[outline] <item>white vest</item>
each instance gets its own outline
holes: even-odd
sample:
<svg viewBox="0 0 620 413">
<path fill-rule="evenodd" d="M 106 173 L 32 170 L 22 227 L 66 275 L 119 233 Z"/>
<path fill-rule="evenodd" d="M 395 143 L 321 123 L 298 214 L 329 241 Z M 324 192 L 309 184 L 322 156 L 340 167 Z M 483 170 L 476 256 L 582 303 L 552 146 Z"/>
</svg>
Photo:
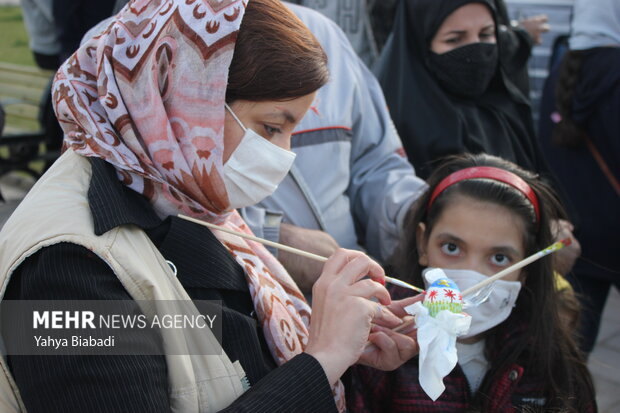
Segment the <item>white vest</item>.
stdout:
<svg viewBox="0 0 620 413">
<path fill-rule="evenodd" d="M 0 300 L 3 298 L 12 274 L 25 259 L 42 248 L 62 242 L 78 244 L 90 250 L 109 265 L 126 290 L 134 300 L 155 301 L 155 308 L 142 309 L 146 315 L 163 315 L 163 309 L 157 307 L 157 300 L 191 300 L 184 288 L 172 272 L 162 255 L 143 231 L 132 225 L 124 225 L 113 229 L 100 236 L 96 236 L 93 231 L 93 221 L 87 197 L 92 172 L 90 162 L 85 158 L 69 150 L 59 158 L 45 175 L 38 181 L 7 222 L 0 233 Z M 198 413 L 218 411 L 228 406 L 244 392 L 245 373 L 238 362 L 231 362 L 209 329 L 161 329 L 164 348 L 170 348 L 170 343 L 174 342 L 174 348 L 195 348 L 196 342 L 208 355 L 166 355 L 169 399 L 172 411 L 182 413 Z M 0 411 L 4 413 L 26 412 L 17 387 L 4 358 L 0 356 Z"/>
</svg>

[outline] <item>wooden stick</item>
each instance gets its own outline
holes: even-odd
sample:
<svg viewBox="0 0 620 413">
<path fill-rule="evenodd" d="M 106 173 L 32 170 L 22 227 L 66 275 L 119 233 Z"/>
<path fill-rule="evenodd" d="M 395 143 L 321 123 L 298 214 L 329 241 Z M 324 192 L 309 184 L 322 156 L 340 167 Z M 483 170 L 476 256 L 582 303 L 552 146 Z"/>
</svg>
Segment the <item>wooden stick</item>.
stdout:
<svg viewBox="0 0 620 413">
<path fill-rule="evenodd" d="M 477 291 L 489 284 L 517 270 L 522 268 L 543 257 L 559 250 L 571 243 L 570 239 L 565 239 L 555 243 L 548 247 L 542 250 L 537 252 L 507 268 L 471 287 L 461 292 L 463 297 L 464 297 Z"/>
<path fill-rule="evenodd" d="M 247 239 L 295 254 L 318 261 L 325 262 L 329 259 L 322 256 L 301 250 L 288 246 L 248 234 L 229 229 L 224 227 L 180 214 L 179 213 L 178 217 L 198 224 Z"/>
<path fill-rule="evenodd" d="M 411 289 L 417 292 L 421 293 L 425 293 L 425 290 L 422 289 L 406 282 L 392 277 L 385 276 L 385 280 L 390 283 L 401 287 Z"/>
<path fill-rule="evenodd" d="M 244 233 L 236 231 L 214 224 L 181 214 L 179 214 L 178 217 L 188 221 L 192 222 L 214 229 L 234 235 L 244 238 L 288 252 L 311 259 L 322 262 L 326 262 L 328 258 L 279 243 L 268 240 Z M 426 292 L 422 289 L 414 286 L 401 280 L 386 276 L 385 280 L 395 285 L 398 285 L 402 287 L 411 289 L 421 293 Z"/>
</svg>

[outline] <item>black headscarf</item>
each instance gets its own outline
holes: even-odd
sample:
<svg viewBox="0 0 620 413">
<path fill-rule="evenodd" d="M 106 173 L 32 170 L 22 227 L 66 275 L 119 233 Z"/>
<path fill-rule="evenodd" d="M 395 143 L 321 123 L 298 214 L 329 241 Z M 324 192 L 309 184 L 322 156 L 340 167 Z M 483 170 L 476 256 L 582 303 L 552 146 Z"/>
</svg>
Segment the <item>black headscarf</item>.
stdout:
<svg viewBox="0 0 620 413">
<path fill-rule="evenodd" d="M 445 155 L 467 152 L 477 153 L 484 152 L 505 158 L 527 169 L 547 174 L 548 170 L 535 137 L 529 101 L 503 72 L 499 64 L 489 87 L 482 95 L 474 99 L 457 96 L 444 91 L 428 68 L 431 41 L 444 20 L 459 7 L 469 3 L 482 3 L 490 9 L 498 27 L 495 9 L 492 0 L 404 0 L 399 4 L 393 33 L 384 49 L 376 69 L 377 76 L 383 88 L 392 116 L 410 160 L 421 177 L 426 178 L 432 170 L 431 162 Z M 501 42 L 498 42 L 498 55 L 502 56 Z"/>
<path fill-rule="evenodd" d="M 528 63 L 534 43 L 534 41 L 527 31 L 521 27 L 514 27 L 512 26 L 504 0 L 494 0 L 494 5 L 496 9 L 499 37 L 497 40 L 501 45 L 502 52 L 499 58 L 504 73 L 521 92 L 525 96 L 529 96 L 530 91 L 529 82 Z"/>
</svg>

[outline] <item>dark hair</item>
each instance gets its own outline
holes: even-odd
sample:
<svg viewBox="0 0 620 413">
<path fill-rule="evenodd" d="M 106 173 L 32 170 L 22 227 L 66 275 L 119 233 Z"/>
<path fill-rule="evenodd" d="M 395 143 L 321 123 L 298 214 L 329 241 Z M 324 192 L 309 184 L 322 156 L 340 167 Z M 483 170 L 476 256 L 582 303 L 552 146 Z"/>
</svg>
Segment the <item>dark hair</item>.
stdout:
<svg viewBox="0 0 620 413">
<path fill-rule="evenodd" d="M 561 64 L 556 91 L 556 103 L 558 112 L 561 116 L 561 120 L 555 127 L 553 131 L 552 141 L 558 145 L 567 147 L 576 148 L 582 145 L 587 134 L 584 128 L 574 122 L 571 117 L 574 92 L 578 82 L 584 58 L 584 51 L 568 51 L 564 57 Z"/>
<path fill-rule="evenodd" d="M 232 61 L 230 66 L 226 99 L 228 103 L 238 99 L 254 101 L 279 100 L 289 100 L 312 93 L 327 83 L 329 77 L 326 54 L 310 30 L 279 0 L 250 0 L 240 27 Z"/>
<path fill-rule="evenodd" d="M 583 357 L 576 344 L 574 336 L 565 323 L 561 323 L 559 312 L 560 299 L 556 289 L 551 257 L 545 257 L 524 268 L 526 278 L 511 316 L 504 322 L 487 332 L 485 351 L 490 364 L 489 371 L 477 394 L 489 395 L 492 387 L 513 364 L 518 363 L 524 367 L 526 372 L 540 378 L 544 393 L 550 405 L 571 411 L 587 411 L 586 406 L 594 400 L 594 393 L 590 376 Z M 551 221 L 562 208 L 550 186 L 533 174 L 508 161 L 486 154 L 465 154 L 446 157 L 428 179 L 429 189 L 411 208 L 405 220 L 403 237 L 391 262 L 399 276 L 417 285 L 423 285 L 416 238 L 416 233 L 419 223 L 425 223 L 425 239 L 429 236 L 433 228 L 446 206 L 457 197 L 463 196 L 503 206 L 522 218 L 525 224 L 524 243 L 526 257 L 553 243 Z M 475 166 L 489 166 L 507 170 L 521 177 L 537 193 L 540 209 L 540 221 L 536 221 L 533 206 L 522 192 L 509 185 L 489 179 L 472 179 L 459 182 L 447 188 L 437 197 L 429 211 L 427 207 L 430 195 L 439 182 L 453 172 Z M 483 411 L 490 411 L 489 398 L 481 397 L 473 402 Z M 514 335 L 514 340 L 505 340 L 508 335 Z"/>
</svg>

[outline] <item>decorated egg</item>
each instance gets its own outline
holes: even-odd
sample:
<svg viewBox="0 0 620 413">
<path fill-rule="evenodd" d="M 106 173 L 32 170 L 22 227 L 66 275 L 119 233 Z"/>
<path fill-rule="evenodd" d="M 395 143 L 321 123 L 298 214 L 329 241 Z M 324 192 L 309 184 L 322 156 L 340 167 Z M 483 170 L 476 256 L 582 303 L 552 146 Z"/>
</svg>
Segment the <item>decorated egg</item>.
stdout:
<svg viewBox="0 0 620 413">
<path fill-rule="evenodd" d="M 435 317 L 441 310 L 448 310 L 454 313 L 461 313 L 463 308 L 463 299 L 459 287 L 450 279 L 446 277 L 442 277 L 437 279 L 427 288 L 425 297 L 422 304 L 428 309 L 430 316 Z"/>
</svg>

